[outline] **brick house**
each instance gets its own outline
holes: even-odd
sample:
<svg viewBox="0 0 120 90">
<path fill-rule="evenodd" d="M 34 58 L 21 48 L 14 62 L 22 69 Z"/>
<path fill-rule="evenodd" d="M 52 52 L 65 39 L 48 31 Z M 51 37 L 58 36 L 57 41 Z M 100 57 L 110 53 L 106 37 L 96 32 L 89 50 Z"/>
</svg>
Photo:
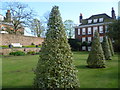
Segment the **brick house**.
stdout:
<svg viewBox="0 0 120 90">
<path fill-rule="evenodd" d="M 7 10 L 5 18 L 4 16 L 0 14 L 0 24 L 1 22 L 0 27 L 0 33 L 7 33 L 11 34 L 13 32 L 11 31 L 15 29 L 12 28 L 14 27 L 12 23 L 12 19 L 10 10 Z M 17 34 L 22 34 L 23 36 L 24 32 L 24 27 L 20 25 L 20 29 L 17 30 Z"/>
<path fill-rule="evenodd" d="M 105 13 L 94 15 L 93 15 L 86 19 L 82 19 L 82 14 L 80 14 L 80 25 L 78 26 L 73 27 L 75 28 L 75 39 L 79 39 L 82 43 L 85 42 L 89 45 L 86 45 L 88 46 L 82 45 L 80 50 L 90 51 L 91 49 L 91 44 L 90 44 L 92 41 L 94 34 L 95 31 L 98 30 L 100 37 L 100 42 L 104 41 L 103 40 L 103 37 L 108 30 L 108 24 L 112 23 L 112 21 L 116 19 L 115 12 L 113 8 L 112 7 L 111 15 L 112 13 L 112 17 L 109 16 Z"/>
</svg>

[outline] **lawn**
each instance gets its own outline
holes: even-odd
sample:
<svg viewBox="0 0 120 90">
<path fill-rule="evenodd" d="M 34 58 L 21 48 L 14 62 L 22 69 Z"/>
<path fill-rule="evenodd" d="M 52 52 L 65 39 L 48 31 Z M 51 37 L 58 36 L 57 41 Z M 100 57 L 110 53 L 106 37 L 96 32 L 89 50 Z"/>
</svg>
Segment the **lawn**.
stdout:
<svg viewBox="0 0 120 90">
<path fill-rule="evenodd" d="M 118 88 L 118 56 L 117 54 L 112 57 L 114 59 L 110 61 L 106 61 L 106 68 L 101 69 L 91 69 L 86 67 L 86 60 L 88 56 L 88 52 L 73 52 L 74 59 L 74 63 L 78 72 L 77 74 L 79 79 L 81 89 L 82 88 Z M 38 60 L 39 56 L 37 55 L 29 55 L 25 56 L 3 57 L 2 60 L 3 69 L 2 78 L 2 84 L 3 88 L 23 88 L 32 87 L 32 86 L 34 75 L 33 69 L 34 70 Z"/>
</svg>

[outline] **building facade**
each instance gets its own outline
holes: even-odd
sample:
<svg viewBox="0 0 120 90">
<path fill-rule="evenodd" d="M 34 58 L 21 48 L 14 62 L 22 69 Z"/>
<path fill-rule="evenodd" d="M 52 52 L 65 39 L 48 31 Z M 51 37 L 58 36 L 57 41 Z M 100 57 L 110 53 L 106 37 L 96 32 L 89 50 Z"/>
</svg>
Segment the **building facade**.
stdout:
<svg viewBox="0 0 120 90">
<path fill-rule="evenodd" d="M 83 43 L 87 43 L 87 45 L 82 45 L 80 50 L 90 51 L 91 49 L 91 43 L 93 39 L 94 33 L 96 30 L 99 32 L 100 38 L 100 42 L 104 41 L 103 40 L 103 37 L 108 30 L 108 24 L 112 23 L 113 19 L 114 21 L 116 17 L 115 16 L 115 12 L 113 8 L 112 7 L 111 15 L 112 17 L 109 16 L 105 13 L 101 14 L 93 15 L 90 17 L 86 19 L 82 19 L 82 14 L 80 14 L 80 25 L 75 27 L 75 38 L 78 39 Z"/>
</svg>

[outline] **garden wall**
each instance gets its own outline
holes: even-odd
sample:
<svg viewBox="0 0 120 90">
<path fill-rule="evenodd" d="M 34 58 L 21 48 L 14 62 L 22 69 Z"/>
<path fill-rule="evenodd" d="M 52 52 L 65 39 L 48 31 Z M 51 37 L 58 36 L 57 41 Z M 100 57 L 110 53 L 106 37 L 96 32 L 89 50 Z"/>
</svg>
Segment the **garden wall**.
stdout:
<svg viewBox="0 0 120 90">
<path fill-rule="evenodd" d="M 19 43 L 24 46 L 31 45 L 33 43 L 36 45 L 42 44 L 42 43 L 44 40 L 44 38 L 37 37 L 29 36 L 18 35 L 6 34 L 0 34 L 0 46 L 12 44 L 10 43 Z"/>
<path fill-rule="evenodd" d="M 38 52 L 42 49 L 40 48 L 4 48 L 0 49 L 0 55 L 7 55 L 11 52 L 16 51 L 22 51 L 26 53 L 30 51 Z"/>
</svg>

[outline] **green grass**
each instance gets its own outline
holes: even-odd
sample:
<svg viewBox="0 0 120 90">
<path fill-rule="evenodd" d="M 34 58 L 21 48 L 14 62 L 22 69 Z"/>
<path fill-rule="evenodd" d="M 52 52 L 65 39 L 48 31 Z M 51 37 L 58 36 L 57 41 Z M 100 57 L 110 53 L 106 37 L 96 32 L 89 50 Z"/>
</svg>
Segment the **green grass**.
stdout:
<svg viewBox="0 0 120 90">
<path fill-rule="evenodd" d="M 88 52 L 74 52 L 74 63 L 78 72 L 77 74 L 79 79 L 81 89 L 82 88 L 118 88 L 118 55 L 113 56 L 113 60 L 109 61 L 106 61 L 106 66 L 108 67 L 101 69 L 91 69 L 86 67 L 86 60 L 88 56 Z M 2 84 L 3 88 L 21 88 L 32 87 L 32 86 L 34 75 L 33 69 L 34 69 L 38 61 L 39 56 L 37 55 L 29 55 L 27 56 L 21 56 L 7 57 L 3 57 L 2 60 L 3 69 Z"/>
</svg>

